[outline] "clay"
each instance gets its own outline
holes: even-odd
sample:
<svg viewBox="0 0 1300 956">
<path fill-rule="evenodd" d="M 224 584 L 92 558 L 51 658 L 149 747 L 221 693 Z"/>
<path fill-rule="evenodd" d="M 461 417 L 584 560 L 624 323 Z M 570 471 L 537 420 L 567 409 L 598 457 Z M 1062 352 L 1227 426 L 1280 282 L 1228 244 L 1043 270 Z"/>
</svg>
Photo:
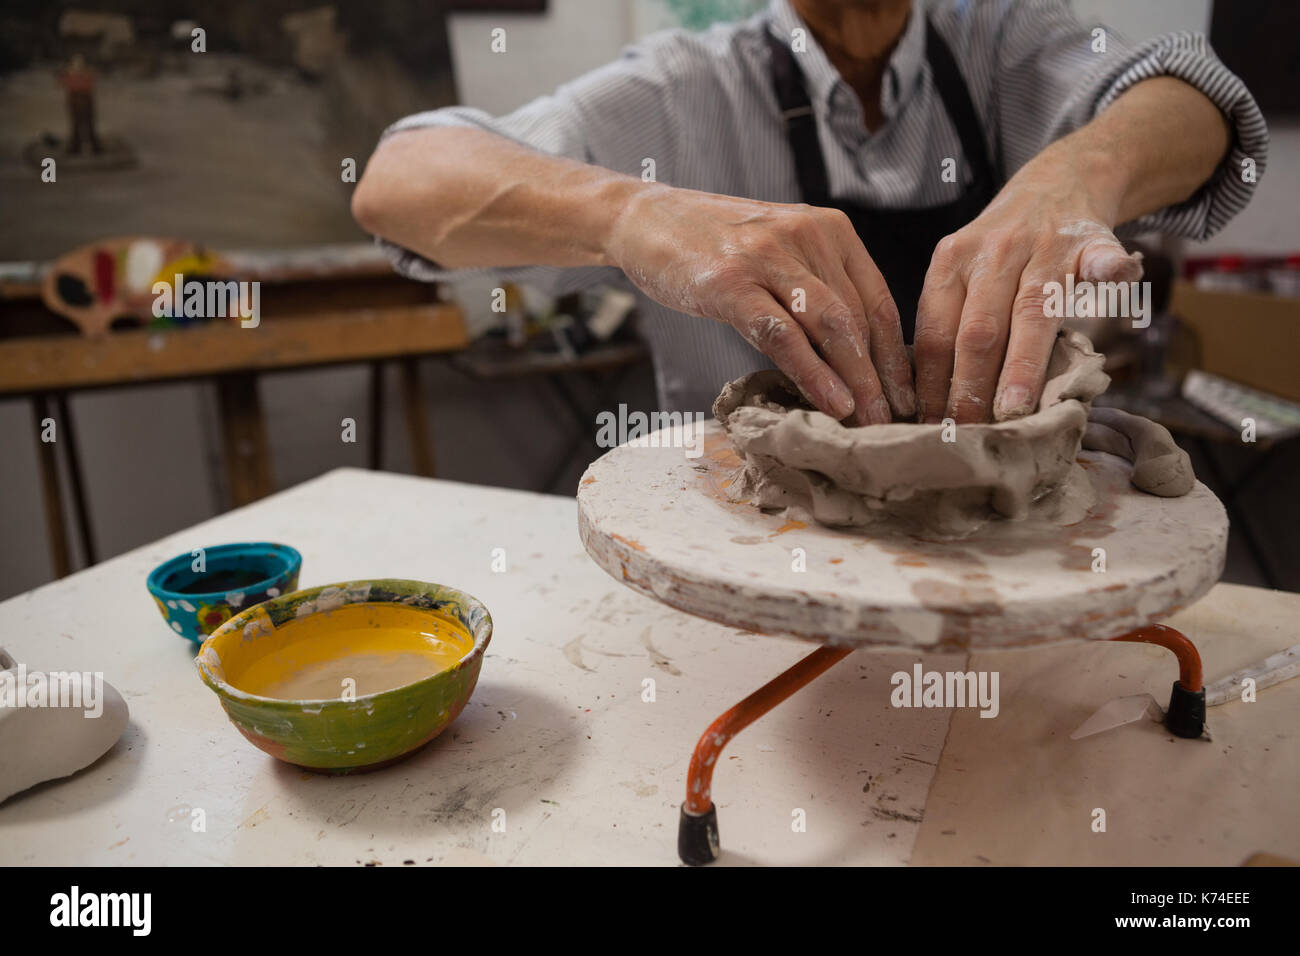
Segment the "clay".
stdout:
<svg viewBox="0 0 1300 956">
<path fill-rule="evenodd" d="M 1042 521 L 1065 525 L 1080 521 L 1096 502 L 1092 487 L 1077 460 L 1089 419 L 1090 401 L 1106 389 L 1110 379 L 1102 370 L 1104 359 L 1081 334 L 1065 330 L 1057 337 L 1037 411 L 1025 417 L 992 424 L 953 426 L 899 423 L 850 428 L 810 407 L 787 377 L 775 370 L 753 373 L 725 386 L 713 410 L 745 465 L 728 491 L 734 500 L 748 500 L 763 509 L 787 510 L 793 518 L 809 518 L 827 526 L 857 528 L 888 524 L 903 531 L 945 538 L 966 537 L 994 518 Z M 1183 476 L 1176 460 L 1170 456 L 1168 434 L 1125 423 L 1111 417 L 1098 439 L 1136 463 L 1134 481 L 1144 490 L 1167 489 L 1156 493 L 1185 494 Z"/>
<path fill-rule="evenodd" d="M 128 723 L 128 708 L 120 693 L 105 681 L 93 682 L 93 675 L 40 674 L 26 669 L 0 648 L 0 801 L 44 781 L 68 776 L 96 761 L 119 740 Z M 90 694 L 78 691 L 77 706 L 50 706 L 60 695 L 57 690 L 34 693 L 31 686 L 38 681 L 43 688 L 52 688 L 63 678 L 92 678 L 81 683 L 81 688 L 95 686 Z"/>
<path fill-rule="evenodd" d="M 1091 408 L 1082 447 L 1114 454 L 1134 463 L 1131 479 L 1134 486 L 1148 493 L 1164 497 L 1179 497 L 1189 493 L 1196 482 L 1189 455 L 1178 446 L 1166 428 L 1145 418 L 1114 408 Z"/>
</svg>

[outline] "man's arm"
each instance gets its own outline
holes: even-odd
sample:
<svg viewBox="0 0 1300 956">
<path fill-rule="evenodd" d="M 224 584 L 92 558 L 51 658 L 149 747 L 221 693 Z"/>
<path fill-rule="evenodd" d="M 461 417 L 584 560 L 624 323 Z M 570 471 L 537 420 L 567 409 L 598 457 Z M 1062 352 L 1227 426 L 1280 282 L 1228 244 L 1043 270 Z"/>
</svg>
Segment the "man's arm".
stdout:
<svg viewBox="0 0 1300 956">
<path fill-rule="evenodd" d="M 1081 280 L 1127 282 L 1141 279 L 1141 265 L 1127 254 L 1112 232 L 1117 225 L 1188 198 L 1214 173 L 1229 148 L 1229 130 L 1223 115 L 1202 93 L 1178 79 L 1157 76 L 1130 89 L 1091 123 L 1048 147 L 1016 173 L 986 210 L 973 223 L 939 243 L 919 306 L 916 341 L 917 393 L 923 421 L 937 421 L 948 415 L 960 423 L 1014 418 L 1035 411 L 1060 320 L 1046 315 L 1043 285 L 1071 273 Z"/>
<path fill-rule="evenodd" d="M 372 157 L 353 197 L 353 214 L 364 228 L 446 267 L 537 265 L 619 267 L 647 294 L 673 309 L 729 323 L 785 371 L 814 405 L 838 419 L 851 418 L 856 424 L 883 423 L 915 414 L 912 384 L 897 312 L 884 280 L 842 212 L 797 205 L 775 204 L 669 187 L 561 157 L 546 155 L 477 129 L 436 128 L 404 132 L 387 138 Z M 794 306 L 795 290 L 803 290 L 806 309 Z"/>
<path fill-rule="evenodd" d="M 1245 203 L 1248 188 L 1233 180 L 1243 141 L 1248 140 L 1262 169 L 1267 139 L 1259 113 L 1245 88 L 1215 60 L 1201 38 L 1186 34 L 1162 38 L 1131 51 L 1112 35 L 1108 53 L 1093 53 L 1096 35 L 1080 26 L 1062 4 L 1040 0 L 1012 9 L 1002 37 L 994 91 L 1001 146 L 1009 166 L 1019 169 L 982 215 L 941 243 L 932 261 L 918 310 L 916 346 L 918 406 L 925 422 L 950 416 L 959 422 L 1003 420 L 1032 412 L 1037 406 L 1053 341 L 1062 319 L 1046 315 L 1044 285 L 1072 274 L 1078 281 L 1137 281 L 1141 264 L 1125 254 L 1113 231 L 1124 222 L 1203 239 Z"/>
<path fill-rule="evenodd" d="M 625 209 L 641 181 L 565 157 L 543 154 L 486 131 L 462 127 L 434 127 L 405 131 L 384 139 L 371 157 L 352 197 L 352 213 L 362 228 L 417 253 L 446 269 L 538 265 L 569 267 L 611 264 L 606 253 L 617 210 Z"/>
<path fill-rule="evenodd" d="M 915 398 L 898 312 L 880 273 L 842 212 L 799 205 L 767 203 L 641 181 L 642 157 L 655 157 L 661 179 L 672 180 L 678 102 L 712 93 L 708 88 L 677 92 L 677 85 L 695 81 L 670 71 L 692 58 L 674 48 L 660 65 L 651 51 L 604 67 L 503 119 L 501 131 L 467 128 L 464 114 L 429 128 L 408 120 L 380 143 L 354 193 L 353 213 L 365 229 L 443 267 L 616 266 L 648 295 L 673 309 L 728 323 L 786 372 L 817 408 L 858 425 L 914 416 Z"/>
</svg>

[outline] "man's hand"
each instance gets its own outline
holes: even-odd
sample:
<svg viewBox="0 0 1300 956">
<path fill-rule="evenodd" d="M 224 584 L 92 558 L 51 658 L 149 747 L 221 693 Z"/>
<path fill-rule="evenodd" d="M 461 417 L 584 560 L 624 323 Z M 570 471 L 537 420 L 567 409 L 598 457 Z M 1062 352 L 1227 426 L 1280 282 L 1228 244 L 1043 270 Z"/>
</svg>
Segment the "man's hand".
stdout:
<svg viewBox="0 0 1300 956">
<path fill-rule="evenodd" d="M 910 364 L 904 347 L 898 311 L 883 278 L 842 211 L 799 205 L 775 204 L 664 186 L 638 190 L 610 232 L 606 247 L 609 261 L 620 268 L 648 295 L 670 308 L 729 323 L 787 374 L 820 411 L 853 425 L 880 424 L 915 416 L 915 401 Z"/>
<path fill-rule="evenodd" d="M 1033 412 L 1037 406 L 1053 344 L 1063 319 L 1046 315 L 1044 285 L 1073 274 L 1076 280 L 1130 282 L 1142 278 L 1140 260 L 1127 254 L 1109 228 L 1116 211 L 1103 207 L 1080 181 L 1077 171 L 1045 154 L 1021 170 L 976 220 L 940 242 L 931 261 L 918 307 L 915 347 L 919 415 L 922 422 L 936 422 L 948 416 L 960 424 L 1005 420 Z"/>
<path fill-rule="evenodd" d="M 1076 280 L 1130 282 L 1141 278 L 1140 261 L 1127 255 L 1111 231 L 1118 224 L 1188 198 L 1213 174 L 1229 148 L 1229 127 L 1216 106 L 1195 88 L 1173 77 L 1156 77 L 1134 85 L 1089 124 L 1056 142 L 1022 167 L 977 220 L 941 241 L 931 261 L 919 303 L 915 341 L 918 418 L 927 423 L 950 417 L 959 423 L 999 421 L 1028 414 L 1037 408 L 1053 343 L 1062 319 L 1045 316 L 1045 284 L 1073 274 Z"/>
</svg>

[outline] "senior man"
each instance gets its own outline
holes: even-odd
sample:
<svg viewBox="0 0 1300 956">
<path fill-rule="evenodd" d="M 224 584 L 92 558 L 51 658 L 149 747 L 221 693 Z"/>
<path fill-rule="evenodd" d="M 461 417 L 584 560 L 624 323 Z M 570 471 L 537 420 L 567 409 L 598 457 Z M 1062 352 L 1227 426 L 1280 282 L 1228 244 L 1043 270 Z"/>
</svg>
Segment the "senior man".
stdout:
<svg viewBox="0 0 1300 956">
<path fill-rule="evenodd" d="M 900 420 L 978 422 L 1021 416 L 1035 409 L 1060 320 L 1045 308 L 1044 284 L 1055 280 L 1134 281 L 1142 271 L 1115 238 L 1118 227 L 1205 239 L 1245 205 L 1268 148 L 1265 122 L 1245 86 L 1217 60 L 1199 34 L 1171 34 L 1131 47 L 1104 29 L 1081 26 L 1062 0 L 774 0 L 769 9 L 742 23 L 655 34 L 605 65 L 499 119 L 470 108 L 442 109 L 405 118 L 386 132 L 353 196 L 356 220 L 390 246 L 399 269 L 414 278 L 454 280 L 461 270 L 482 270 L 558 292 L 625 277 L 640 291 L 641 327 L 653 354 L 661 408 L 672 411 L 706 410 L 725 381 L 775 362 L 821 411 L 854 426 Z M 904 348 L 914 335 L 915 373 Z"/>
</svg>

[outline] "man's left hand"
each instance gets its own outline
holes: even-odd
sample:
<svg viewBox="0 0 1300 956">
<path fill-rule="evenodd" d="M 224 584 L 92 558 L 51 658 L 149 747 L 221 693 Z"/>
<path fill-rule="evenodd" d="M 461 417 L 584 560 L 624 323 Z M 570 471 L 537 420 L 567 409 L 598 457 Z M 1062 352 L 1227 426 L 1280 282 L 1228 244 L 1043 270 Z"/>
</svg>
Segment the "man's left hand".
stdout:
<svg viewBox="0 0 1300 956">
<path fill-rule="evenodd" d="M 949 417 L 960 424 L 1007 420 L 1036 411 L 1054 341 L 1063 318 L 1047 315 L 1044 285 L 1073 274 L 1076 280 L 1130 282 L 1142 278 L 1141 258 L 1127 254 L 1111 230 L 1118 213 L 1117 202 L 1105 200 L 1105 167 L 1049 148 L 1020 170 L 977 219 L 939 242 L 929 267 L 918 307 L 915 346 L 918 421 L 933 423 Z"/>
</svg>

